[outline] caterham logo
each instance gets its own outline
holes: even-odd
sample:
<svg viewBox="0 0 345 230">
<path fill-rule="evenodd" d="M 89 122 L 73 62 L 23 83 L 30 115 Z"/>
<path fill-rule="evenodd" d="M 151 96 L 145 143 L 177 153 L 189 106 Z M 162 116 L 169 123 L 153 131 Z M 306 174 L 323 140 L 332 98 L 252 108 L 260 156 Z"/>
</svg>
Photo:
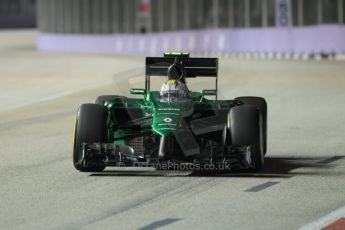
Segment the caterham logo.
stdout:
<svg viewBox="0 0 345 230">
<path fill-rule="evenodd" d="M 166 118 L 164 118 L 163 121 L 169 123 L 173 120 L 172 119 L 168 117 Z"/>
</svg>

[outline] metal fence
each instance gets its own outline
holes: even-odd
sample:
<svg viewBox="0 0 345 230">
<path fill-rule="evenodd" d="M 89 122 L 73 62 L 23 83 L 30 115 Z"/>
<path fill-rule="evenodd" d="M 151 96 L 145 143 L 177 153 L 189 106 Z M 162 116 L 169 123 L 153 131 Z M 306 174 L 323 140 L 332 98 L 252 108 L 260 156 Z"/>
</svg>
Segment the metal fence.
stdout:
<svg viewBox="0 0 345 230">
<path fill-rule="evenodd" d="M 38 21 L 40 31 L 55 33 L 101 34 L 124 33 L 128 34 L 150 32 L 193 30 L 212 28 L 252 28 L 271 27 L 275 26 L 275 0 L 153 0 L 149 1 L 150 5 L 149 11 L 145 12 L 140 11 L 143 0 L 38 0 Z M 291 0 L 292 19 L 294 26 L 305 26 L 323 24 L 339 24 L 343 25 L 345 20 L 345 0 Z"/>
<path fill-rule="evenodd" d="M 77 33 L 98 34 L 121 33 L 136 33 L 136 27 L 137 13 L 138 11 L 137 0 L 38 0 L 38 4 L 37 8 L 38 12 L 38 22 L 39 30 L 43 32 L 60 33 Z"/>
</svg>

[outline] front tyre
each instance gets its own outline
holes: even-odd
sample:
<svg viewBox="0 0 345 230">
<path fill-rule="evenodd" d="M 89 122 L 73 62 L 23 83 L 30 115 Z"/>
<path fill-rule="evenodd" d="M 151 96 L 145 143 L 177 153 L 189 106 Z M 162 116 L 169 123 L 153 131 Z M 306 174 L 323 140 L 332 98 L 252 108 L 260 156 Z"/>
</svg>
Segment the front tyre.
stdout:
<svg viewBox="0 0 345 230">
<path fill-rule="evenodd" d="M 104 106 L 95 104 L 82 104 L 79 108 L 75 120 L 74 132 L 73 145 L 73 163 L 75 168 L 80 171 L 85 172 L 99 172 L 104 170 L 105 166 L 87 166 L 80 164 L 79 165 L 82 154 L 82 143 L 88 143 L 105 142 L 106 124 L 106 111 Z"/>
<path fill-rule="evenodd" d="M 236 147 L 245 146 L 251 146 L 252 171 L 259 171 L 262 167 L 264 163 L 264 137 L 263 120 L 261 112 L 254 106 L 238 106 L 231 108 L 230 113 L 230 125 L 231 145 Z"/>
<path fill-rule="evenodd" d="M 267 104 L 265 99 L 260 97 L 251 96 L 247 96 L 243 97 L 238 97 L 234 99 L 240 101 L 243 105 L 247 105 L 254 106 L 258 108 L 262 115 L 263 123 L 264 142 L 264 154 L 266 154 L 267 150 Z"/>
</svg>

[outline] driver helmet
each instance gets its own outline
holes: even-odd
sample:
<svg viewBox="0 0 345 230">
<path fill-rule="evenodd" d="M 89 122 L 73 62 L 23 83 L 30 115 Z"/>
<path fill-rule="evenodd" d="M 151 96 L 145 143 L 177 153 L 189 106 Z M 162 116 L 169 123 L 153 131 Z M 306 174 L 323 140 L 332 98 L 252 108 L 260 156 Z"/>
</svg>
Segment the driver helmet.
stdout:
<svg viewBox="0 0 345 230">
<path fill-rule="evenodd" d="M 189 91 L 186 85 L 186 84 L 183 83 L 177 80 L 168 80 L 167 82 L 162 85 L 160 93 L 161 97 L 169 100 L 170 101 L 175 101 L 178 99 L 188 98 L 189 96 Z"/>
</svg>

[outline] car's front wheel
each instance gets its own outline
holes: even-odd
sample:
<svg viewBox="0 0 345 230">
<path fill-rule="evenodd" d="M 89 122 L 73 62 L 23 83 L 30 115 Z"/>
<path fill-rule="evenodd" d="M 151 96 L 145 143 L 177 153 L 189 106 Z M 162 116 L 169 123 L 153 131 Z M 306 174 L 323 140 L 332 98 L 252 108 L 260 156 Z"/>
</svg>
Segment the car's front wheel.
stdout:
<svg viewBox="0 0 345 230">
<path fill-rule="evenodd" d="M 265 99 L 260 97 L 251 96 L 248 96 L 244 97 L 238 97 L 234 99 L 239 101 L 244 105 L 248 105 L 257 107 L 261 113 L 263 122 L 264 143 L 264 154 L 266 154 L 267 150 L 267 104 Z"/>
<path fill-rule="evenodd" d="M 80 171 L 87 172 L 98 172 L 104 170 L 105 166 L 92 166 L 84 165 L 80 162 L 82 155 L 82 147 L 83 143 L 92 143 L 105 142 L 106 135 L 106 112 L 104 106 L 99 105 L 95 104 L 82 104 L 79 108 L 77 114 L 75 118 L 74 132 L 73 145 L 73 163 L 75 168 Z"/>
<path fill-rule="evenodd" d="M 229 125 L 231 140 L 231 145 L 239 147 L 242 146 L 250 146 L 251 158 L 253 170 L 257 171 L 261 169 L 264 163 L 264 137 L 263 120 L 262 115 L 258 108 L 254 106 L 238 106 L 231 108 L 229 116 L 230 120 Z"/>
</svg>

